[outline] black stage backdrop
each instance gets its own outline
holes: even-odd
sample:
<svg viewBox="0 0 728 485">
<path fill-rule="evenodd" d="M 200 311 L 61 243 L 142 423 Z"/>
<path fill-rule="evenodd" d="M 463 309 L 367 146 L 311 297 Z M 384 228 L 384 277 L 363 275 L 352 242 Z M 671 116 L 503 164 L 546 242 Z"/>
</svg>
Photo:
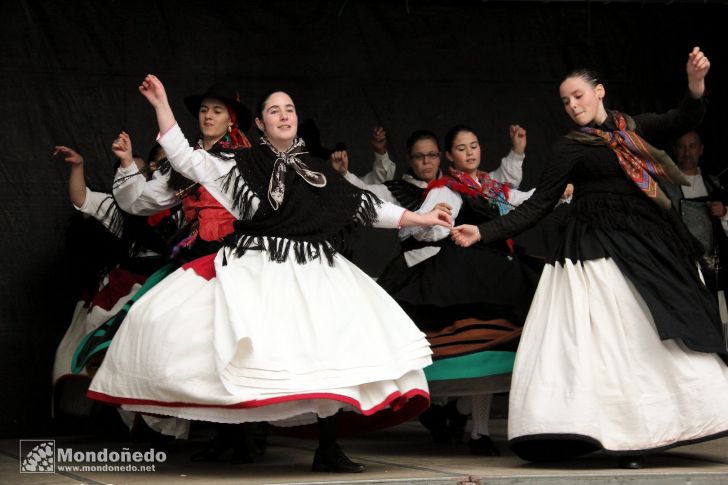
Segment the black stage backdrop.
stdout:
<svg viewBox="0 0 728 485">
<path fill-rule="evenodd" d="M 400 1 L 382 2 L 344 1 L 286 2 L 86 1 L 1 2 L 0 130 L 4 141 L 0 160 L 2 249 L 0 329 L 0 436 L 31 437 L 56 432 L 50 417 L 50 379 L 54 351 L 67 326 L 78 292 L 64 255 L 64 234 L 73 210 L 67 195 L 68 166 L 50 155 L 55 144 L 74 146 L 85 158 L 88 183 L 98 188 L 110 188 L 113 159 L 109 144 L 122 129 L 131 134 L 136 152 L 146 154 L 156 135 L 154 114 L 136 88 L 146 73 L 155 73 L 165 82 L 172 105 L 186 134 L 196 134 L 196 121 L 183 108 L 182 98 L 221 80 L 238 86 L 244 102 L 252 106 L 260 93 L 277 86 L 289 91 L 296 101 L 301 119 L 316 119 L 326 146 L 343 140 L 350 149 L 354 173 L 367 172 L 372 158 L 368 142 L 372 126 L 383 125 L 388 130 L 391 155 L 404 171 L 404 139 L 413 129 L 425 127 L 441 135 L 454 123 L 467 123 L 477 130 L 484 145 L 484 168 L 493 169 L 508 149 L 507 125 L 518 122 L 529 130 L 523 187 L 534 186 L 553 141 L 569 127 L 556 90 L 565 71 L 584 64 L 599 68 L 606 83 L 608 104 L 629 113 L 666 110 L 674 106 L 685 91 L 685 61 L 692 46 L 701 45 L 714 63 L 709 76 L 710 112 L 704 126 L 707 158 L 717 172 L 725 162 L 720 146 L 725 125 L 726 52 L 723 41 L 728 18 L 728 6 L 705 2 L 612 3 Z M 376 230 L 359 241 L 356 262 L 375 275 L 396 250 L 395 236 Z M 544 251 L 543 228 L 537 228 L 520 239 L 535 255 Z"/>
</svg>

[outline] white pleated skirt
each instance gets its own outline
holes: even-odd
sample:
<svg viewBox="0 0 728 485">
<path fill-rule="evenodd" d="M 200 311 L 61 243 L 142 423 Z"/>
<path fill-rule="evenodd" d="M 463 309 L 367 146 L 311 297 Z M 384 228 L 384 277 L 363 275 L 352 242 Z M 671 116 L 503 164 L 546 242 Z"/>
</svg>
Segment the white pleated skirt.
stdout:
<svg viewBox="0 0 728 485">
<path fill-rule="evenodd" d="M 547 440 L 574 437 L 597 443 L 605 450 L 620 453 L 656 450 L 717 436 L 728 431 L 728 366 L 716 355 L 689 350 L 679 341 L 660 339 L 653 319 L 644 301 L 633 285 L 626 279 L 611 258 L 580 262 L 567 261 L 545 267 L 527 319 L 518 350 L 511 384 L 508 435 L 512 445 L 530 440 Z"/>
<path fill-rule="evenodd" d="M 267 421 L 282 425 L 305 424 L 343 409 L 369 416 L 383 410 L 396 411 L 405 407 L 409 399 L 429 400 L 428 388 L 422 369 L 431 363 L 431 352 L 425 337 L 403 311 L 373 280 L 340 255 L 336 255 L 332 267 L 320 260 L 298 265 L 292 256 L 284 263 L 271 262 L 266 252 L 250 251 L 236 258 L 228 250 L 187 264 L 158 284 L 134 304 L 111 345 L 88 393 L 93 398 L 122 405 L 123 409 L 192 419 L 227 423 Z"/>
</svg>

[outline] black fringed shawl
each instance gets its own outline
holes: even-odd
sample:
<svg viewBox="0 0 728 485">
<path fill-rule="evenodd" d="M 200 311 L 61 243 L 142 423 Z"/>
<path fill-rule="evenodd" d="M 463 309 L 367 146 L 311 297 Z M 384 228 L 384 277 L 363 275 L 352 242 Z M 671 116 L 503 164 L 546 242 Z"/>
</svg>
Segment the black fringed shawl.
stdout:
<svg viewBox="0 0 728 485">
<path fill-rule="evenodd" d="M 403 179 L 396 179 L 398 180 L 386 181 L 383 183 L 401 206 L 412 211 L 415 211 L 419 209 L 424 201 L 424 193 L 425 189 L 417 186 Z"/>
<path fill-rule="evenodd" d="M 323 255 L 331 266 L 334 255 L 344 247 L 346 234 L 355 224 L 370 226 L 378 219 L 376 209 L 382 202 L 371 192 L 357 188 L 348 182 L 326 162 L 309 156 L 305 151 L 297 156 L 310 170 L 324 174 L 327 184 L 323 187 L 316 187 L 309 184 L 289 166 L 285 174 L 285 195 L 282 203 L 276 211 L 269 201 L 268 190 L 274 163 L 278 157 L 267 145 L 257 145 L 248 150 L 235 153 L 236 165 L 228 174 L 223 183 L 223 190 L 233 195 L 233 207 L 238 210 L 243 218 L 251 214 L 254 196 L 259 199 L 259 205 L 252 219 L 234 222 L 235 232 L 223 240 L 226 246 L 232 248 L 237 256 L 241 256 L 248 250 L 267 250 L 271 261 L 285 262 L 292 247 L 297 263 L 301 264 L 318 259 Z"/>
</svg>

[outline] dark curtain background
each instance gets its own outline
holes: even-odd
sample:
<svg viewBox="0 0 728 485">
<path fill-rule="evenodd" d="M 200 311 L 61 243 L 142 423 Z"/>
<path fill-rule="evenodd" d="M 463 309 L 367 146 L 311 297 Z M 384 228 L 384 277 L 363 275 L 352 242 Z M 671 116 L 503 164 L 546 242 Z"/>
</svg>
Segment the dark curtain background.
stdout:
<svg viewBox="0 0 728 485">
<path fill-rule="evenodd" d="M 289 91 L 297 103 L 300 119 L 315 118 L 326 146 L 345 141 L 350 151 L 352 172 L 367 172 L 372 158 L 368 142 L 372 127 L 382 124 L 388 130 L 391 156 L 405 169 L 404 140 L 414 128 L 429 128 L 441 135 L 453 124 L 466 123 L 476 128 L 484 145 L 484 168 L 492 169 L 509 149 L 508 124 L 519 123 L 529 130 L 524 187 L 534 186 L 554 140 L 569 127 L 556 90 L 565 71 L 584 64 L 600 69 L 606 84 L 609 105 L 631 113 L 666 110 L 674 106 L 686 90 L 684 63 L 692 46 L 701 45 L 714 63 L 709 75 L 710 111 L 703 128 L 707 161 L 714 172 L 725 166 L 721 145 L 727 107 L 725 35 L 728 5 L 700 2 L 597 2 L 360 1 L 210 2 L 174 1 L 27 1 L 3 2 L 0 8 L 1 65 L 0 70 L 0 131 L 3 141 L 0 157 L 0 226 L 3 230 L 0 281 L 0 436 L 32 437 L 54 432 L 50 416 L 50 379 L 54 351 L 67 326 L 78 292 L 64 254 L 64 233 L 73 210 L 67 195 L 68 166 L 50 155 L 55 144 L 70 145 L 85 157 L 88 183 L 108 190 L 112 179 L 111 141 L 123 129 L 131 134 L 135 152 L 146 155 L 156 135 L 154 113 L 135 89 L 146 73 L 155 73 L 163 80 L 180 123 L 190 138 L 196 133 L 196 121 L 183 109 L 183 96 L 202 92 L 211 83 L 224 80 L 239 87 L 243 102 L 253 106 L 257 95 L 276 86 Z M 375 231 L 360 240 L 354 259 L 373 275 L 397 249 L 394 234 Z M 535 254 L 544 251 L 543 230 L 538 227 L 520 239 Z"/>
</svg>

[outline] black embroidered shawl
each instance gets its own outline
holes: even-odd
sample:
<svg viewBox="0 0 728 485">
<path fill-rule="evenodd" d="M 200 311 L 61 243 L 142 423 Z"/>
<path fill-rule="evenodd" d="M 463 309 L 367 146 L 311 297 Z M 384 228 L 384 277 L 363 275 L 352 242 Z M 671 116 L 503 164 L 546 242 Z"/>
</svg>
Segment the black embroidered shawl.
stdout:
<svg viewBox="0 0 728 485">
<path fill-rule="evenodd" d="M 268 252 L 271 261 L 282 262 L 287 260 L 289 252 L 292 247 L 297 263 L 302 264 L 324 256 L 329 264 L 333 264 L 333 256 L 344 247 L 347 232 L 356 224 L 371 226 L 377 218 L 376 209 L 382 202 L 371 192 L 357 188 L 347 181 L 326 162 L 303 153 L 298 156 L 311 170 L 323 173 L 328 181 L 324 187 L 312 186 L 293 170 L 287 170 L 285 177 L 285 198 L 278 209 L 274 210 L 267 197 L 269 183 L 274 163 L 277 157 L 268 146 L 258 145 L 248 150 L 235 152 L 236 166 L 228 174 L 223 184 L 223 190 L 232 192 L 234 208 L 240 212 L 243 218 L 235 222 L 235 232 L 225 239 L 225 245 L 234 249 L 236 255 L 240 256 L 248 250 L 264 250 Z M 260 202 L 252 219 L 244 219 L 252 213 L 252 202 L 256 196 Z"/>
</svg>

